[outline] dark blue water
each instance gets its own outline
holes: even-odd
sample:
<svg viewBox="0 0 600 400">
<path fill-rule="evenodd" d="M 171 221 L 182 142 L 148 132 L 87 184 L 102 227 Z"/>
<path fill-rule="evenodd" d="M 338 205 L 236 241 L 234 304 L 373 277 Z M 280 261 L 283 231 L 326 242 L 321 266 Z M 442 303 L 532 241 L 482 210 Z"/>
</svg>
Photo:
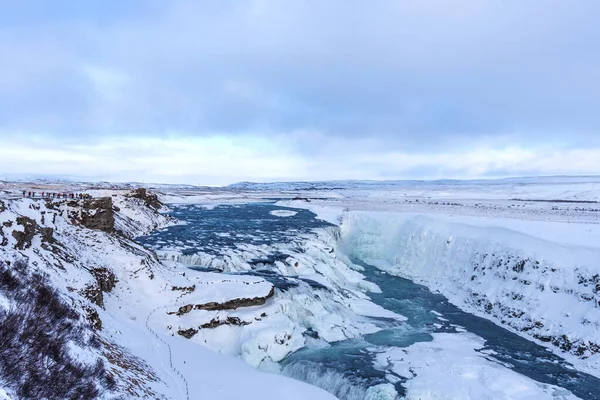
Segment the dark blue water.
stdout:
<svg viewBox="0 0 600 400">
<path fill-rule="evenodd" d="M 195 248 L 184 250 L 184 254 L 192 254 L 196 252 L 203 252 L 211 254 L 220 254 L 222 249 L 235 248 L 240 244 L 250 244 L 255 245 L 279 243 L 288 243 L 297 241 L 299 234 L 309 232 L 313 229 L 332 225 L 326 222 L 314 218 L 314 214 L 308 211 L 275 206 L 271 203 L 254 203 L 243 205 L 223 205 L 210 209 L 195 205 L 183 205 L 174 207 L 171 215 L 187 224 L 170 227 L 166 229 L 154 232 L 150 235 L 137 239 L 143 244 L 156 249 L 163 246 L 157 241 L 162 241 L 173 244 L 177 241 L 184 242 L 188 241 Z M 298 212 L 291 217 L 279 217 L 269 213 L 276 210 Z"/>
<path fill-rule="evenodd" d="M 600 400 L 600 379 L 573 369 L 567 362 L 540 346 L 502 328 L 485 319 L 466 313 L 449 303 L 446 298 L 408 280 L 387 274 L 373 267 L 354 260 L 365 268 L 364 275 L 382 289 L 382 294 L 370 294 L 374 302 L 409 319 L 404 323 L 386 321 L 381 331 L 358 338 L 334 343 L 327 347 L 307 347 L 288 356 L 282 363 L 285 374 L 322 386 L 342 399 L 360 399 L 366 387 L 386 382 L 384 373 L 373 368 L 373 347 L 407 347 L 417 342 L 432 341 L 432 333 L 455 332 L 458 325 L 486 340 L 485 350 L 493 350 L 487 357 L 503 363 L 517 372 L 537 381 L 562 387 L 583 399 Z M 309 233 L 313 229 L 331 225 L 314 218 L 314 214 L 304 210 L 298 210 L 296 215 L 289 217 L 272 216 L 271 211 L 285 209 L 272 204 L 260 203 L 237 206 L 224 206 L 208 209 L 192 206 L 182 206 L 174 208 L 173 215 L 188 224 L 168 228 L 139 239 L 145 245 L 155 249 L 180 243 L 186 243 L 188 255 L 200 251 L 219 255 L 224 249 L 233 248 L 240 244 L 254 244 L 299 243 L 297 251 L 301 251 L 301 240 L 297 235 Z M 274 276 L 268 265 L 288 255 L 275 252 L 267 257 L 251 261 L 253 270 L 245 273 L 260 275 L 270 280 L 282 291 L 299 282 L 291 277 Z M 396 386 L 399 394 L 403 394 L 402 376 Z M 439 313 L 446 321 L 441 321 L 432 311 Z M 306 337 L 313 336 L 313 332 L 306 332 Z M 316 284 L 315 291 L 324 289 Z M 294 252 L 294 246 L 287 247 Z"/>
</svg>

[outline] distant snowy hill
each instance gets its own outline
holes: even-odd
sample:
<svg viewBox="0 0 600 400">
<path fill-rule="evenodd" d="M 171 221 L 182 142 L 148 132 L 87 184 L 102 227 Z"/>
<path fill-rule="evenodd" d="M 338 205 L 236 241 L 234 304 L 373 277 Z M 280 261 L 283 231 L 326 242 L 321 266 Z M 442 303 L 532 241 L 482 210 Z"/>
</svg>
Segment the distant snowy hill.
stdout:
<svg viewBox="0 0 600 400">
<path fill-rule="evenodd" d="M 552 184 L 564 185 L 569 184 L 584 184 L 595 183 L 600 184 L 600 176 L 548 176 L 544 177 L 523 177 L 496 179 L 458 180 L 447 179 L 437 180 L 348 180 L 314 181 L 268 182 L 264 183 L 250 182 L 239 182 L 224 187 L 224 189 L 244 191 L 301 191 L 324 190 L 375 190 L 423 187 L 460 187 L 521 185 Z"/>
</svg>

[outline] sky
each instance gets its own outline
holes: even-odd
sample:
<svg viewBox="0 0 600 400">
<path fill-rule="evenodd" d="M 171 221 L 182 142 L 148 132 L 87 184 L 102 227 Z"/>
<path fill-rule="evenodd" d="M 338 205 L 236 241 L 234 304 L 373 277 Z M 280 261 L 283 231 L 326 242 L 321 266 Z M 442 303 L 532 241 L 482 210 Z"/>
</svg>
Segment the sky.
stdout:
<svg viewBox="0 0 600 400">
<path fill-rule="evenodd" d="M 600 174 L 600 4 L 599 0 L 237 0 L 21 0 L 0 0 L 0 177 L 58 177 L 71 179 L 220 185 L 241 181 L 287 181 L 294 180 L 483 178 L 544 175 L 589 175 Z"/>
</svg>

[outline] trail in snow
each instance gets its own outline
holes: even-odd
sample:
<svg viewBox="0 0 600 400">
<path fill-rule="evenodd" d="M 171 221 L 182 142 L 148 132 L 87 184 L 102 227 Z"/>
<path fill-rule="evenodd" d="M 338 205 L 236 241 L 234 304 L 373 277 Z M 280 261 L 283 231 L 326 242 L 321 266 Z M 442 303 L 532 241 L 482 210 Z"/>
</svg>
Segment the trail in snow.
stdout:
<svg viewBox="0 0 600 400">
<path fill-rule="evenodd" d="M 164 306 L 156 308 L 149 313 L 146 319 L 145 326 L 148 331 L 160 342 L 165 345 L 168 350 L 169 360 L 169 367 L 180 379 L 183 383 L 185 390 L 181 390 L 182 393 L 185 392 L 185 398 L 188 400 L 190 399 L 189 394 L 189 388 L 188 383 L 186 379 L 182 373 L 173 365 L 172 356 L 172 350 L 170 345 L 163 339 L 150 327 L 149 322 L 150 317 L 157 311 L 163 309 L 167 308 L 167 306 Z"/>
</svg>

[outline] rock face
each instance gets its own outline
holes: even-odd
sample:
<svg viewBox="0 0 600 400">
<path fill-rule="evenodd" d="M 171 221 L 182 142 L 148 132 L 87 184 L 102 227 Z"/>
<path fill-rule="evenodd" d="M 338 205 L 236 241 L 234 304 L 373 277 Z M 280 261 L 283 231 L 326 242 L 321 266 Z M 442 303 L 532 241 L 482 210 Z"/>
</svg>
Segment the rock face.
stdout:
<svg viewBox="0 0 600 400">
<path fill-rule="evenodd" d="M 95 278 L 101 291 L 108 293 L 112 291 L 116 284 L 117 280 L 115 274 L 107 268 L 95 268 L 91 271 Z"/>
<path fill-rule="evenodd" d="M 88 306 L 84 306 L 83 308 L 85 312 L 85 317 L 88 322 L 93 329 L 96 330 L 101 330 L 102 328 L 102 322 L 97 311 L 92 307 Z"/>
<path fill-rule="evenodd" d="M 149 192 L 144 188 L 138 188 L 133 191 L 129 196 L 143 200 L 146 206 L 155 210 L 156 211 L 160 210 L 164 205 L 159 201 L 158 197 L 155 193 Z"/>
<path fill-rule="evenodd" d="M 264 305 L 267 299 L 268 299 L 274 295 L 274 287 L 271 287 L 270 293 L 263 297 L 247 298 L 233 299 L 223 303 L 211 302 L 203 304 L 198 304 L 194 305 L 190 304 L 180 307 L 177 312 L 169 314 L 175 314 L 179 316 L 186 314 L 193 310 L 205 310 L 209 311 L 228 310 L 234 310 L 241 307 L 247 307 L 260 305 Z"/>
<path fill-rule="evenodd" d="M 110 233 L 115 231 L 115 214 L 113 207 L 112 199 L 109 197 L 103 197 L 98 199 L 86 200 L 83 203 L 83 210 L 81 214 L 81 224 L 87 228 L 94 229 Z"/>
<path fill-rule="evenodd" d="M 103 296 L 103 292 L 97 284 L 88 284 L 80 293 L 81 295 L 100 307 L 104 307 Z"/>
<path fill-rule="evenodd" d="M 23 226 L 23 231 L 13 231 L 12 234 L 17 242 L 15 246 L 16 249 L 23 250 L 29 248 L 32 240 L 36 234 L 41 234 L 42 242 L 47 243 L 54 243 L 53 232 L 53 228 L 48 228 L 40 227 L 35 220 L 25 216 L 21 216 L 16 219 L 16 224 Z"/>
<path fill-rule="evenodd" d="M 6 207 L 4 202 L 0 200 L 0 212 L 2 212 L 6 210 Z"/>
<path fill-rule="evenodd" d="M 104 307 L 104 302 L 103 293 L 109 293 L 115 287 L 117 280 L 113 272 L 105 268 L 95 268 L 90 271 L 97 281 L 93 284 L 88 285 L 79 293 L 83 296 L 95 304 L 101 307 Z"/>
</svg>

